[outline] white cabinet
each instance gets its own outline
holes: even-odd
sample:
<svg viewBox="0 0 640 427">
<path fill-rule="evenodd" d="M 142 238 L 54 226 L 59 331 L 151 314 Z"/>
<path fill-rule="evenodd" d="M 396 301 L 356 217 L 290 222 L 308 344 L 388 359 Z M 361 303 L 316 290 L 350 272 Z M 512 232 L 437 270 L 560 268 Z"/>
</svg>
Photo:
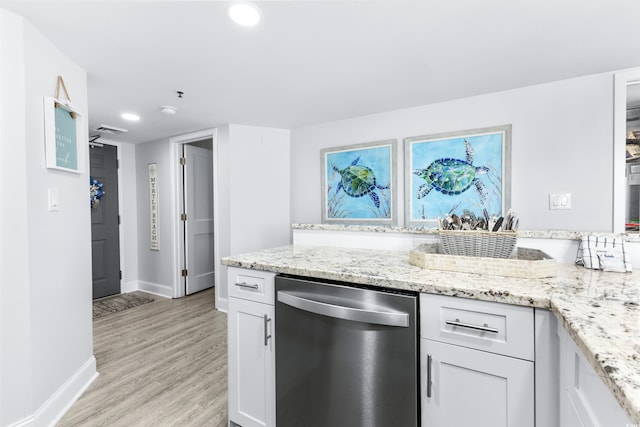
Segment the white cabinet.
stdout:
<svg viewBox="0 0 640 427">
<path fill-rule="evenodd" d="M 630 421 L 626 413 L 617 402 L 607 387 L 561 324 L 558 324 L 558 331 L 560 350 L 560 426 L 565 427 L 591 427 L 630 426 L 637 425 Z"/>
<path fill-rule="evenodd" d="M 243 427 L 262 427 L 275 426 L 275 368 L 273 284 L 275 275 L 271 273 L 230 268 L 229 273 L 228 342 L 228 360 L 229 382 L 228 390 L 229 408 L 229 420 Z M 244 286 L 235 286 L 240 283 Z"/>
<path fill-rule="evenodd" d="M 420 299 L 421 311 L 421 375 L 422 425 L 436 427 L 455 427 L 469 425 L 480 427 L 535 427 L 534 372 L 534 344 L 533 309 L 450 297 L 422 294 Z"/>
</svg>

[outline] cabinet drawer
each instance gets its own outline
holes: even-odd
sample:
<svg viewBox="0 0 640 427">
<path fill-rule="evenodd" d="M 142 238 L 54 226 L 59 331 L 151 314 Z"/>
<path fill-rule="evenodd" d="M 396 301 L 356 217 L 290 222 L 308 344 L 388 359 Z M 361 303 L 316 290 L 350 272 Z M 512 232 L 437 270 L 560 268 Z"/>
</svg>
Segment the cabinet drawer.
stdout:
<svg viewBox="0 0 640 427">
<path fill-rule="evenodd" d="M 534 357 L 534 312 L 533 308 L 446 296 L 426 294 L 420 294 L 420 306 L 421 336 L 424 338 L 533 361 Z"/>
<path fill-rule="evenodd" d="M 275 273 L 247 269 L 228 267 L 228 278 L 229 296 L 269 304 L 274 306 L 274 281 Z"/>
</svg>

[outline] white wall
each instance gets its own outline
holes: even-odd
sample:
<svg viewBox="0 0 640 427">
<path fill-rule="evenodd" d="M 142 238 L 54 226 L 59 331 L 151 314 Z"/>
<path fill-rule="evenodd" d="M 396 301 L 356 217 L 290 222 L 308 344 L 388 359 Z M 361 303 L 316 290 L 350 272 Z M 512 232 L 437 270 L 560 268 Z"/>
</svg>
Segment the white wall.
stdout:
<svg viewBox="0 0 640 427">
<path fill-rule="evenodd" d="M 92 344 L 91 302 L 92 298 L 90 215 L 88 199 L 88 178 L 87 127 L 78 135 L 80 174 L 45 169 L 43 97 L 54 95 L 57 76 L 62 75 L 75 105 L 86 118 L 87 104 L 86 72 L 71 61 L 23 19 L 0 9 L 2 58 L 2 117 L 0 150 L 2 154 L 2 285 L 2 352 L 0 424 L 7 425 L 19 422 L 37 425 L 50 425 L 93 379 L 96 373 Z M 48 212 L 48 188 L 58 189 L 60 211 Z"/>
<path fill-rule="evenodd" d="M 171 226 L 174 216 L 172 200 L 175 196 L 171 164 L 170 143 L 168 139 L 156 141 L 135 145 L 137 211 L 138 221 L 137 229 L 138 249 L 138 289 L 169 297 L 173 296 L 173 279 L 175 275 L 173 268 L 173 248 L 175 244 Z M 158 251 L 150 249 L 150 210 L 148 164 L 155 163 L 157 168 L 159 247 Z"/>
<path fill-rule="evenodd" d="M 217 260 L 226 256 L 289 244 L 291 240 L 290 201 L 290 130 L 231 124 L 218 128 L 218 160 L 214 169 L 217 181 L 217 199 L 213 202 L 219 204 L 219 253 L 215 255 Z M 227 267 L 217 263 L 216 270 L 217 303 L 219 309 L 226 310 L 227 286 Z"/>
<path fill-rule="evenodd" d="M 230 230 L 231 234 L 230 254 L 238 254 L 290 243 L 290 147 L 289 142 L 290 134 L 288 130 L 252 126 L 230 125 L 229 131 L 231 148 L 230 159 L 230 195 L 229 206 L 231 214 Z"/>
<path fill-rule="evenodd" d="M 605 73 L 453 101 L 344 120 L 296 129 L 291 132 L 292 156 L 292 222 L 297 223 L 317 223 L 321 222 L 320 163 L 320 152 L 322 148 L 376 141 L 395 138 L 399 143 L 398 167 L 399 225 L 403 225 L 404 213 L 403 138 L 415 136 L 508 124 L 512 124 L 512 207 L 519 213 L 521 229 L 532 230 L 557 229 L 583 231 L 612 231 L 613 148 L 613 73 Z M 549 211 L 547 194 L 555 192 L 572 193 L 573 210 Z"/>
<path fill-rule="evenodd" d="M 30 293 L 29 282 L 27 198 L 26 151 L 26 135 L 23 20 L 0 9 L 0 65 L 0 108 L 0 325 L 0 427 L 32 415 L 34 409 L 31 397 Z M 4 64 L 14 64 L 10 68 Z"/>
</svg>

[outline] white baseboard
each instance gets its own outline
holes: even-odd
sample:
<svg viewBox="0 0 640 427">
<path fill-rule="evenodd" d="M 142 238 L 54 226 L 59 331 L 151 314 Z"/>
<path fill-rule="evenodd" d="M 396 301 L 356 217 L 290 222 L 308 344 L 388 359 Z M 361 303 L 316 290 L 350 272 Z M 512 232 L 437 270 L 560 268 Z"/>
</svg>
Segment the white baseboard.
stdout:
<svg viewBox="0 0 640 427">
<path fill-rule="evenodd" d="M 215 304 L 215 309 L 221 312 L 227 313 L 228 311 L 228 298 L 224 298 L 220 297 L 216 299 Z M 217 294 L 217 290 L 216 288 L 216 292 Z"/>
<path fill-rule="evenodd" d="M 124 283 L 121 284 L 121 293 L 128 293 L 133 292 L 139 289 L 138 287 L 139 285 L 137 280 L 133 281 L 131 281 Z"/>
<path fill-rule="evenodd" d="M 15 423 L 9 425 L 9 427 L 33 427 L 34 425 L 34 421 L 35 417 L 32 415 L 19 421 Z"/>
<path fill-rule="evenodd" d="M 96 360 L 94 356 L 90 356 L 92 357 L 70 378 L 31 416 L 11 425 L 11 427 L 54 426 L 64 415 L 83 393 L 99 375 L 96 369 Z"/>
<path fill-rule="evenodd" d="M 173 298 L 173 290 L 171 286 L 164 285 L 150 282 L 142 281 L 137 281 L 137 290 L 147 292 L 159 296 L 167 298 Z"/>
</svg>

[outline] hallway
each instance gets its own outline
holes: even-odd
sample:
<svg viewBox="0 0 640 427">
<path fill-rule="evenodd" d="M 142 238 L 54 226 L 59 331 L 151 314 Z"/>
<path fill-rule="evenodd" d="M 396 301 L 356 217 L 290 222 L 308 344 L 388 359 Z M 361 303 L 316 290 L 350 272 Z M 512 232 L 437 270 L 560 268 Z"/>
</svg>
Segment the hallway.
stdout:
<svg viewBox="0 0 640 427">
<path fill-rule="evenodd" d="M 93 323 L 94 353 L 100 375 L 58 423 L 57 427 L 88 426 L 209 426 L 214 427 L 225 426 L 227 421 L 227 314 L 214 310 L 214 290 L 209 289 L 187 297 L 173 300 L 156 297 L 154 302 L 95 319 Z"/>
</svg>

